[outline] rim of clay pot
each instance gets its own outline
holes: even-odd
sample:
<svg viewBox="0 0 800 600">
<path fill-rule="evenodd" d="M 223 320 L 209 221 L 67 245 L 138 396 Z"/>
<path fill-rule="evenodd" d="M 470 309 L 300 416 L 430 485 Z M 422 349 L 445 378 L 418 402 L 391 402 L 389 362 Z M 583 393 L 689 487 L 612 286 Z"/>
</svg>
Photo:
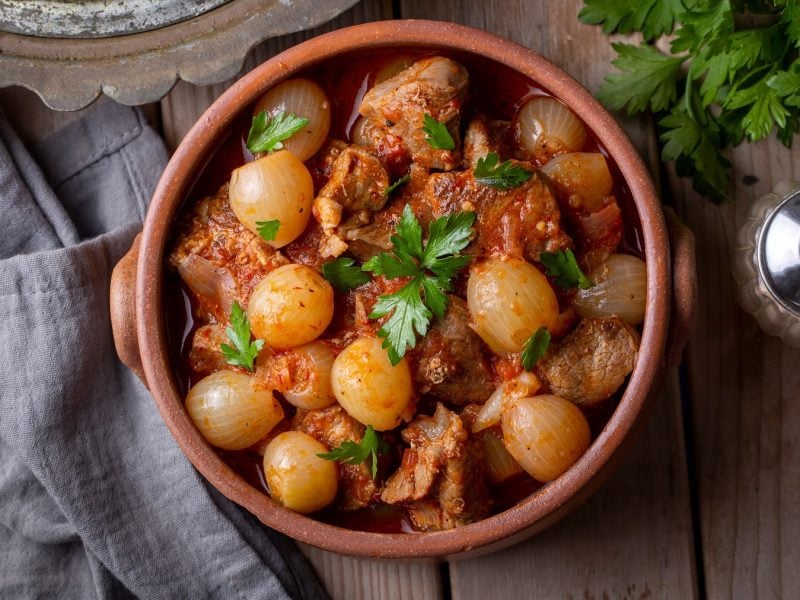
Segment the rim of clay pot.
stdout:
<svg viewBox="0 0 800 600">
<path fill-rule="evenodd" d="M 671 282 L 669 247 L 664 218 L 657 195 L 644 164 L 619 125 L 582 85 L 540 55 L 509 40 L 471 28 L 444 22 L 407 20 L 375 22 L 338 30 L 297 45 L 264 63 L 228 89 L 199 119 L 174 154 L 159 183 L 146 218 L 138 264 L 136 288 L 137 333 L 144 371 L 151 391 L 166 424 L 192 463 L 223 494 L 255 514 L 263 523 L 295 539 L 331 551 L 357 556 L 418 558 L 453 555 L 507 539 L 554 521 L 565 505 L 575 503 L 593 489 L 598 474 L 608 465 L 641 417 L 662 367 L 668 325 Z M 375 533 L 343 529 L 283 508 L 237 475 L 203 439 L 183 408 L 183 401 L 170 363 L 163 313 L 164 252 L 176 212 L 216 143 L 224 137 L 237 116 L 250 107 L 259 95 L 283 79 L 318 62 L 344 53 L 399 46 L 465 51 L 499 62 L 537 81 L 576 112 L 601 141 L 615 161 L 633 197 L 641 222 L 647 271 L 647 306 L 638 361 L 616 410 L 584 455 L 565 474 L 506 511 L 471 524 L 445 531 L 407 534 Z"/>
</svg>

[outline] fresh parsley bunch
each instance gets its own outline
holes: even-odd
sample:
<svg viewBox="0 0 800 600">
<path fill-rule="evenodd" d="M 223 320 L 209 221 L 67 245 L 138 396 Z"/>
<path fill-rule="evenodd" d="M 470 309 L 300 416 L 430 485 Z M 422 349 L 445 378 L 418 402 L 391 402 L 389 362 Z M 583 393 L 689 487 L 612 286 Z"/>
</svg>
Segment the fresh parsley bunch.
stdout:
<svg viewBox="0 0 800 600">
<path fill-rule="evenodd" d="M 645 42 L 639 45 L 619 43 L 611 44 L 619 56 L 611 63 L 622 72 L 608 75 L 597 97 L 612 109 L 625 109 L 630 116 L 649 109 L 657 115 L 663 161 L 674 161 L 679 175 L 692 177 L 695 190 L 715 200 L 728 198 L 730 163 L 722 151 L 729 146 L 737 146 L 744 140 L 754 141 L 767 137 L 775 128 L 779 139 L 788 147 L 800 127 L 800 0 L 587 0 L 578 17 L 584 23 L 601 24 L 606 33 L 641 32 Z M 672 34 L 667 55 L 655 47 L 654 42 L 662 36 Z M 744 21 L 758 24 L 743 27 Z"/>
</svg>

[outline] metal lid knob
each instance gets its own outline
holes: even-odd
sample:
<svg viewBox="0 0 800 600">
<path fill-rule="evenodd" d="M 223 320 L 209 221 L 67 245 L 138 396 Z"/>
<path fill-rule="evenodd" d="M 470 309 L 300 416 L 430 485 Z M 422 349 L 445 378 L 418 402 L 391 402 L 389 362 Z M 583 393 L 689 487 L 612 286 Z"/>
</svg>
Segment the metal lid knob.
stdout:
<svg viewBox="0 0 800 600">
<path fill-rule="evenodd" d="M 789 196 L 772 211 L 762 228 L 757 247 L 758 256 L 757 261 L 760 275 L 769 291 L 781 305 L 794 314 L 800 316 L 800 190 Z"/>
</svg>

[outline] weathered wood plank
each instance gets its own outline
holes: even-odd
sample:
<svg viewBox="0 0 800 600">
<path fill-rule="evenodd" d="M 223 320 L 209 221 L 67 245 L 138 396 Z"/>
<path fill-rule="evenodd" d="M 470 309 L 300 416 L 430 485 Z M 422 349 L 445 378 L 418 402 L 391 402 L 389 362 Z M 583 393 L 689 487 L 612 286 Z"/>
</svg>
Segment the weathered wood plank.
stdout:
<svg viewBox="0 0 800 600">
<path fill-rule="evenodd" d="M 439 567 L 430 563 L 416 564 L 399 561 L 383 561 L 353 558 L 336 555 L 307 545 L 301 545 L 302 551 L 313 565 L 333 600 L 439 600 L 443 598 Z"/>
<path fill-rule="evenodd" d="M 637 597 L 690 598 L 696 595 L 691 517 L 679 391 L 674 371 L 669 375 L 663 397 L 657 400 L 649 425 L 618 472 L 587 504 L 556 526 L 525 543 L 489 557 L 450 564 L 453 596 L 456 600 L 529 597 Z M 461 22 L 506 36 L 542 53 L 594 90 L 611 68 L 609 62 L 612 56 L 609 40 L 599 29 L 580 25 L 576 16 L 582 2 L 517 1 L 473 3 L 449 1 L 401 0 L 402 17 L 442 19 Z M 658 174 L 654 132 L 650 124 L 642 120 L 623 120 L 624 127 Z"/>
<path fill-rule="evenodd" d="M 800 502 L 800 368 L 800 352 L 761 332 L 754 319 L 739 308 L 729 263 L 736 246 L 736 232 L 751 201 L 770 191 L 781 180 L 800 177 L 800 149 L 787 150 L 774 138 L 741 147 L 732 152 L 735 175 L 734 201 L 718 207 L 695 194 L 688 181 L 670 175 L 669 184 L 683 220 L 695 231 L 700 287 L 698 329 L 685 354 L 692 405 L 692 416 L 706 589 L 710 598 L 800 598 Z M 755 175 L 760 180 L 750 187 L 743 183 L 744 175 Z"/>
<path fill-rule="evenodd" d="M 439 567 L 431 564 L 414 564 L 355 559 L 330 553 L 308 546 L 302 546 L 301 549 L 315 568 L 327 590 L 334 600 L 398 600 L 408 598 L 415 598 L 435 600 L 442 598 L 442 585 Z M 230 81 L 219 85 L 202 87 L 180 82 L 161 103 L 163 132 L 169 149 L 173 150 L 200 115 L 232 82 Z M 247 57 L 242 73 L 246 72 L 275 54 L 299 42 L 324 32 L 362 22 L 392 18 L 392 6 L 390 0 L 365 0 L 333 21 L 314 30 L 273 39 L 255 48 Z"/>
</svg>

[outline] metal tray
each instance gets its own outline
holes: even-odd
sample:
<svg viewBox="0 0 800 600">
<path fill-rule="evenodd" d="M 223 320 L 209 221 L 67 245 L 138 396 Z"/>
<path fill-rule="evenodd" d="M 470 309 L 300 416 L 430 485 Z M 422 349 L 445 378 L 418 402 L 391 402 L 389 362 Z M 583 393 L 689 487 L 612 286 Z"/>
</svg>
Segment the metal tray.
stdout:
<svg viewBox="0 0 800 600">
<path fill-rule="evenodd" d="M 232 77 L 240 71 L 247 52 L 256 44 L 272 37 L 311 28 L 328 21 L 355 4 L 356 0 L 0 0 L 0 87 L 20 85 L 36 92 L 50 108 L 57 110 L 75 110 L 88 106 L 101 92 L 124 104 L 135 105 L 156 101 L 167 93 L 179 78 L 198 85 L 214 84 Z"/>
</svg>

